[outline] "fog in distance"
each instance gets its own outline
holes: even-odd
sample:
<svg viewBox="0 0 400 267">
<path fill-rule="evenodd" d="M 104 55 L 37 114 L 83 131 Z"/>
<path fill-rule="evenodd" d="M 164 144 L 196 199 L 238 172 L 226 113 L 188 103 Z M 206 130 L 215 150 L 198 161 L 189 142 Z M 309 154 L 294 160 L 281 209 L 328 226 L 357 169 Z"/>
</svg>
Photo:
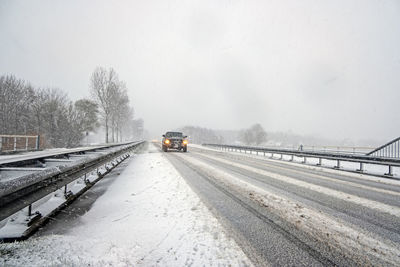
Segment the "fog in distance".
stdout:
<svg viewBox="0 0 400 267">
<path fill-rule="evenodd" d="M 136 118 L 143 118 L 151 137 L 160 137 L 163 131 L 189 125 L 200 126 L 215 129 L 242 129 L 259 122 L 267 131 L 289 131 L 299 134 L 322 136 L 333 139 L 371 139 L 387 141 L 400 135 L 400 2 L 396 0 L 379 1 L 371 0 L 327 1 L 312 0 L 304 1 L 201 1 L 0 1 L 0 70 L 2 74 L 13 74 L 39 87 L 57 87 L 68 92 L 72 100 L 89 96 L 89 77 L 97 66 L 112 67 L 126 83 Z"/>
</svg>

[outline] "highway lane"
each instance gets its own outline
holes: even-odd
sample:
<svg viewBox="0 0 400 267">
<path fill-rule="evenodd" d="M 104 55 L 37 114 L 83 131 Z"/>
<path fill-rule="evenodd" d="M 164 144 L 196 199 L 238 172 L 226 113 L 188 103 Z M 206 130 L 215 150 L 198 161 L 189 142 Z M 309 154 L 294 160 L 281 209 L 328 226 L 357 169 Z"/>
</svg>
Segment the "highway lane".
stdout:
<svg viewBox="0 0 400 267">
<path fill-rule="evenodd" d="M 196 148 L 190 148 L 189 153 L 166 153 L 167 157 L 215 214 L 233 234 L 246 253 L 260 265 L 301 265 L 305 266 L 332 265 L 400 265 L 400 183 L 395 181 L 370 178 L 362 175 L 357 176 L 340 173 L 323 172 L 293 164 L 281 163 L 271 160 L 242 155 Z"/>
</svg>

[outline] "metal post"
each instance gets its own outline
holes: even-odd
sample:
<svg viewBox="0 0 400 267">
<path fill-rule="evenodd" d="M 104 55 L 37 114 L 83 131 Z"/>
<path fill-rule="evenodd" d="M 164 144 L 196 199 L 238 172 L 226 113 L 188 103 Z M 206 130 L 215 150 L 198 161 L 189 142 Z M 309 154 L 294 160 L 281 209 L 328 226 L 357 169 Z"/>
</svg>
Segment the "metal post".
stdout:
<svg viewBox="0 0 400 267">
<path fill-rule="evenodd" d="M 283 154 L 280 155 L 280 160 L 284 159 L 283 158 Z"/>
<path fill-rule="evenodd" d="M 389 172 L 386 174 L 385 175 L 389 176 L 393 176 L 393 169 L 391 165 L 387 166 L 389 167 Z"/>
<path fill-rule="evenodd" d="M 17 139 L 18 138 L 14 137 L 14 151 L 16 151 L 17 145 Z"/>
<path fill-rule="evenodd" d="M 65 185 L 64 188 L 64 195 L 66 195 L 67 191 L 67 185 Z"/>
<path fill-rule="evenodd" d="M 263 154 L 265 158 L 265 150 L 263 153 Z"/>
<path fill-rule="evenodd" d="M 31 203 L 28 207 L 28 216 L 31 216 L 32 214 L 32 205 Z"/>
<path fill-rule="evenodd" d="M 307 158 L 305 156 L 303 159 L 303 162 L 301 163 L 306 164 L 307 162 Z"/>
<path fill-rule="evenodd" d="M 363 172 L 364 170 L 364 165 L 361 161 L 360 164 L 360 166 L 358 170 L 356 171 L 360 172 Z"/>
<path fill-rule="evenodd" d="M 340 168 L 340 160 L 337 160 L 337 165 L 333 167 L 335 168 L 338 169 Z"/>
<path fill-rule="evenodd" d="M 319 160 L 317 164 L 317 166 L 321 166 L 322 164 L 322 158 L 319 158 Z"/>
<path fill-rule="evenodd" d="M 28 150 L 28 137 L 26 137 L 26 150 Z"/>
<path fill-rule="evenodd" d="M 2 145 L 3 137 L 0 136 L 0 153 L 2 150 Z"/>
<path fill-rule="evenodd" d="M 293 161 L 294 159 L 294 155 L 292 153 L 290 161 Z"/>
</svg>

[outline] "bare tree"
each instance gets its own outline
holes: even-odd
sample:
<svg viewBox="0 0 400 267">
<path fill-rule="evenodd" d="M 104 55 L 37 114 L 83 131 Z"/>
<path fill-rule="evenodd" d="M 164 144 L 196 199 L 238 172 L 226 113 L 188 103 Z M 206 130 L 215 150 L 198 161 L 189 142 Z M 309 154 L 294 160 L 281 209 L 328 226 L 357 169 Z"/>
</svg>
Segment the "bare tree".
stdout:
<svg viewBox="0 0 400 267">
<path fill-rule="evenodd" d="M 95 100 L 98 104 L 100 109 L 103 121 L 105 128 L 105 142 L 108 143 L 109 141 L 109 125 L 112 113 L 113 104 L 113 100 L 119 82 L 118 77 L 115 71 L 111 68 L 108 70 L 102 67 L 97 67 L 93 73 L 91 77 L 91 82 L 90 84 L 91 92 Z"/>
<path fill-rule="evenodd" d="M 46 137 L 48 142 L 54 147 L 62 147 L 66 145 L 66 143 L 64 139 L 68 133 L 68 127 L 64 125 L 69 121 L 66 118 L 68 110 L 69 101 L 65 93 L 58 89 L 46 89 L 43 91 L 44 95 L 44 101 L 41 112 L 42 124 L 42 130 Z"/>
<path fill-rule="evenodd" d="M 261 125 L 257 123 L 257 124 L 252 125 L 250 128 L 246 129 L 241 132 L 240 137 L 241 141 L 248 145 L 259 145 L 265 142 L 266 142 L 267 134 Z"/>
<path fill-rule="evenodd" d="M 45 105 L 48 94 L 48 90 L 44 89 L 38 89 L 37 91 L 36 89 L 31 105 L 32 115 L 34 123 L 34 129 L 37 135 L 41 135 L 42 133 L 42 128 L 43 120 L 42 116 L 44 111 L 44 105 Z"/>
<path fill-rule="evenodd" d="M 185 126 L 185 127 L 178 129 L 183 132 L 187 135 L 189 136 L 189 141 L 192 143 L 200 144 L 205 143 L 215 143 L 220 144 L 224 142 L 223 137 L 217 134 L 214 130 L 201 127 L 191 126 Z"/>
<path fill-rule="evenodd" d="M 131 130 L 132 128 L 132 134 L 133 140 L 139 140 L 143 139 L 144 127 L 144 123 L 143 119 L 137 119 L 132 121 Z"/>
<path fill-rule="evenodd" d="M 12 134 L 21 133 L 25 133 L 31 132 L 32 125 L 30 119 L 30 105 L 33 99 L 34 92 L 32 87 L 30 85 L 26 85 L 25 81 L 18 79 L 12 75 L 5 76 L 0 76 L 0 132 Z"/>
<path fill-rule="evenodd" d="M 77 122 L 81 131 L 86 132 L 94 131 L 95 128 L 98 127 L 98 105 L 94 102 L 90 100 L 86 99 L 80 99 L 75 102 L 74 106 L 77 113 Z"/>
<path fill-rule="evenodd" d="M 124 83 L 120 82 L 116 88 L 116 92 L 115 92 L 113 100 L 112 119 L 112 128 L 113 126 L 112 135 L 113 141 L 115 141 L 114 134 L 116 135 L 116 141 L 121 141 L 121 135 L 124 124 L 129 123 L 130 109 L 129 103 L 129 99 L 126 87 Z"/>
<path fill-rule="evenodd" d="M 102 121 L 105 128 L 105 141 L 110 142 L 110 129 L 111 131 L 111 142 L 122 141 L 122 135 L 124 128 L 128 128 L 129 123 L 133 122 L 133 109 L 130 105 L 126 86 L 124 82 L 119 79 L 117 74 L 112 68 L 107 69 L 98 66 L 93 73 L 91 79 L 91 91 L 94 98 L 100 109 L 100 113 L 102 117 Z"/>
<path fill-rule="evenodd" d="M 36 89 L 26 82 L 11 75 L 0 75 L 0 134 L 37 134 L 43 136 L 48 146 L 53 147 L 68 147 L 77 146 L 83 138 L 85 132 L 92 131 L 98 126 L 98 115 L 99 113 L 106 129 L 106 142 L 109 142 L 109 127 L 112 122 L 113 140 L 121 141 L 124 130 L 130 127 L 133 120 L 133 109 L 130 105 L 126 85 L 118 79 L 116 72 L 112 69 L 97 68 L 91 76 L 91 91 L 96 100 L 81 99 L 75 102 L 70 101 L 66 94 L 58 89 Z"/>
</svg>

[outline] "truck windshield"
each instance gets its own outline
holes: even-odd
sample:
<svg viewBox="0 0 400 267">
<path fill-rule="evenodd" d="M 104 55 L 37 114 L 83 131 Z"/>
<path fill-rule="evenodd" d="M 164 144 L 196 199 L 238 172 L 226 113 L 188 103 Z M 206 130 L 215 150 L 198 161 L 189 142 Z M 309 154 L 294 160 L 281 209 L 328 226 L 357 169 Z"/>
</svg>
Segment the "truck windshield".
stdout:
<svg viewBox="0 0 400 267">
<path fill-rule="evenodd" d="M 182 133 L 180 132 L 167 132 L 166 135 L 166 137 L 182 137 Z"/>
</svg>

